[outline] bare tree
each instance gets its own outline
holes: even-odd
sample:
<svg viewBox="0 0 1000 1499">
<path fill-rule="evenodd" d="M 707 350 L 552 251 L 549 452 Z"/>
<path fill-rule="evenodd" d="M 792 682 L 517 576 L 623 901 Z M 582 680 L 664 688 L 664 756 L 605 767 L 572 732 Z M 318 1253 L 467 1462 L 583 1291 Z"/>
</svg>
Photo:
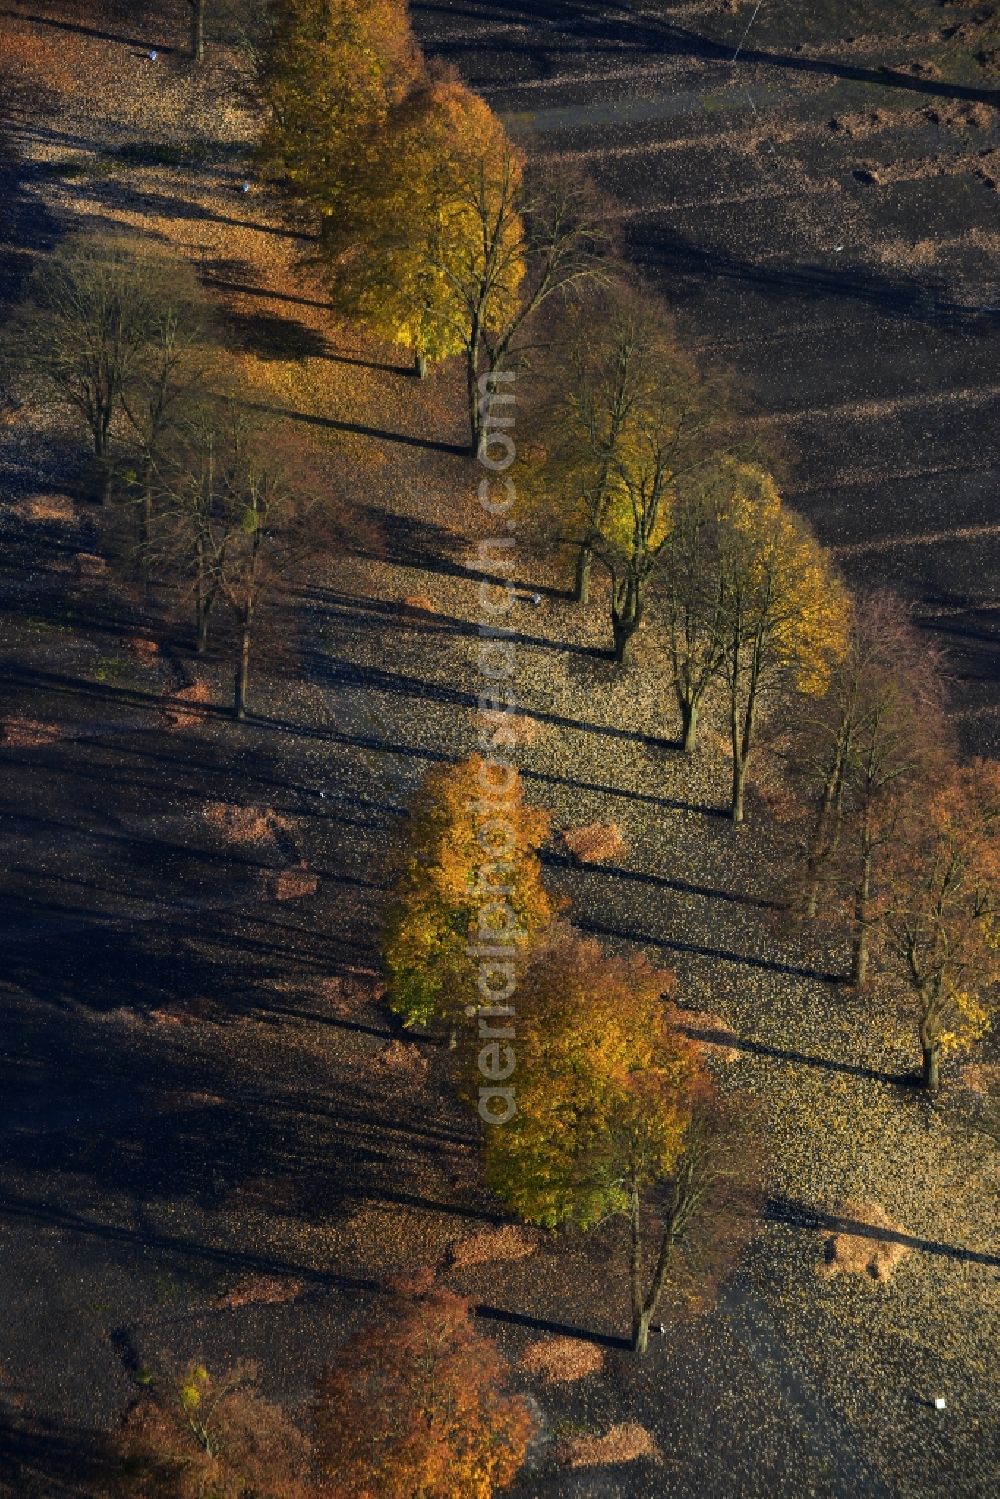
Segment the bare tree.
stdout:
<svg viewBox="0 0 1000 1499">
<path fill-rule="evenodd" d="M 189 424 L 195 408 L 204 395 L 213 357 L 206 343 L 211 324 L 208 300 L 191 265 L 181 262 L 165 269 L 159 280 L 157 303 L 142 353 L 122 394 L 122 404 L 138 445 L 138 471 L 140 551 L 147 576 L 152 539 L 154 498 L 157 486 L 157 471 L 167 459 L 171 438 L 177 436 L 186 419 Z"/>
<path fill-rule="evenodd" d="M 661 570 L 670 548 L 675 511 L 681 496 L 701 483 L 719 462 L 722 437 L 722 414 L 715 385 L 704 380 L 691 361 L 676 346 L 657 341 L 649 345 L 655 367 L 642 401 L 638 402 L 629 424 L 628 438 L 613 458 L 612 490 L 600 531 L 593 537 L 593 554 L 608 575 L 614 660 L 626 661 L 633 637 L 642 622 L 650 584 Z"/>
<path fill-rule="evenodd" d="M 653 1261 L 648 1265 L 638 1176 L 633 1184 L 630 1215 L 630 1283 L 633 1312 L 632 1342 L 637 1352 L 647 1349 L 650 1325 L 668 1284 L 688 1282 L 702 1292 L 730 1267 L 751 1237 L 759 1215 L 764 1168 L 752 1110 L 721 1094 L 704 1079 L 698 1087 L 680 1155 L 669 1177 L 649 1191 L 648 1215 L 652 1220 Z"/>
<path fill-rule="evenodd" d="M 15 322 L 10 345 L 23 378 L 42 392 L 51 393 L 81 420 L 89 436 L 98 471 L 101 500 L 107 499 L 111 480 L 111 439 L 114 423 L 122 412 L 125 393 L 140 367 L 158 321 L 164 262 L 141 251 L 127 241 L 82 234 L 67 239 L 38 267 L 29 284 L 28 299 Z"/>
<path fill-rule="evenodd" d="M 845 658 L 834 666 L 830 689 L 804 728 L 805 757 L 819 783 L 807 854 L 805 904 L 808 914 L 815 914 L 821 890 L 831 896 L 845 889 L 851 906 L 853 983 L 861 985 L 867 976 L 873 922 L 872 897 L 879 861 L 896 838 L 907 836 L 908 810 L 924 796 L 941 771 L 948 741 L 944 713 L 946 692 L 941 654 L 914 629 L 904 604 L 891 593 L 864 593 L 855 598 Z"/>
<path fill-rule="evenodd" d="M 670 357 L 670 332 L 662 313 L 631 288 L 617 283 L 606 289 L 601 287 L 570 310 L 570 334 L 558 350 L 557 366 L 550 371 L 535 427 L 542 456 L 534 480 L 543 532 L 551 547 L 570 548 L 576 554 L 573 596 L 576 602 L 588 603 L 594 554 L 616 495 L 620 495 L 619 466 L 636 437 L 641 413 L 654 400 L 662 365 Z"/>
<path fill-rule="evenodd" d="M 695 487 L 680 494 L 673 508 L 668 545 L 663 561 L 659 616 L 666 643 L 674 696 L 681 719 L 682 747 L 687 754 L 696 748 L 700 708 L 711 684 L 721 676 L 725 662 L 724 593 L 722 569 L 718 566 L 716 516 L 703 488 Z"/>
<path fill-rule="evenodd" d="M 205 650 L 210 615 L 220 601 L 228 606 L 235 629 L 234 713 L 238 720 L 246 717 L 251 656 L 264 610 L 276 604 L 298 565 L 327 546 L 343 540 L 342 517 L 298 456 L 291 457 L 280 434 L 252 425 L 248 416 L 234 401 L 206 413 L 188 430 L 186 444 L 170 470 L 163 505 L 163 522 L 159 553 L 194 599 L 197 651 Z"/>
</svg>

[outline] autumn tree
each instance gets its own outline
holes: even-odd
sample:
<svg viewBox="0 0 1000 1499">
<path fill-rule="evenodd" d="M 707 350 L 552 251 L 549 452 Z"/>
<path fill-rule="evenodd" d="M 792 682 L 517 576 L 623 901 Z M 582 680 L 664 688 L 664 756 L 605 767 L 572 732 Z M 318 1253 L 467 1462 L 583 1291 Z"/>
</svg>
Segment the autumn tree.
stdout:
<svg viewBox="0 0 1000 1499">
<path fill-rule="evenodd" d="M 852 982 L 861 985 L 867 977 L 873 919 L 872 894 L 880 860 L 897 837 L 906 837 L 910 810 L 920 803 L 941 768 L 947 741 L 944 714 L 946 692 L 940 655 L 913 627 L 903 602 L 889 593 L 861 593 L 853 603 L 846 652 L 833 668 L 828 691 L 804 722 L 797 743 L 797 757 L 814 783 L 814 810 L 806 861 L 805 909 L 813 916 L 819 899 L 836 904 L 842 892 L 848 899 L 852 932 Z"/>
<path fill-rule="evenodd" d="M 628 1267 L 634 1348 L 645 1350 L 650 1324 L 675 1265 L 676 1254 L 714 1188 L 730 1170 L 712 1094 L 695 1045 L 686 1038 L 665 998 L 673 990 L 673 975 L 654 969 L 644 956 L 623 959 L 606 956 L 596 943 L 558 926 L 534 951 L 517 989 L 517 1113 L 502 1125 L 486 1126 L 486 1171 L 491 1186 L 522 1219 L 548 1227 L 571 1225 L 587 1229 L 612 1216 L 623 1216 L 628 1226 Z"/>
<path fill-rule="evenodd" d="M 493 181 L 494 164 L 506 162 L 508 146 L 502 125 L 482 99 L 453 79 L 423 79 L 390 109 L 378 146 L 365 162 L 364 190 L 353 198 L 353 213 L 343 213 L 330 222 L 321 253 L 335 306 L 386 339 L 410 350 L 421 377 L 429 362 L 464 352 L 465 308 L 456 279 L 465 273 L 467 255 L 481 243 L 481 221 L 470 203 L 467 186 L 471 174 L 483 171 L 483 191 L 499 200 L 500 188 Z M 521 259 L 512 256 L 506 288 L 499 278 L 486 310 L 489 328 L 496 328 L 514 309 L 523 271 Z M 519 244 L 523 230 L 519 220 L 513 220 L 509 232 Z"/>
<path fill-rule="evenodd" d="M 383 950 L 392 1007 L 410 1025 L 443 1019 L 454 1035 L 461 1017 L 478 1004 L 476 947 L 485 943 L 516 952 L 550 922 L 554 905 L 542 883 L 538 851 L 549 829 L 547 813 L 524 804 L 522 783 L 515 767 L 473 755 L 460 763 L 431 768 L 418 791 L 403 835 L 404 865 L 395 886 L 384 931 Z"/>
<path fill-rule="evenodd" d="M 468 1300 L 442 1289 L 430 1289 L 403 1298 L 389 1316 L 361 1330 L 319 1379 L 315 1412 L 318 1464 L 324 1480 L 321 1491 L 331 1499 L 414 1499 L 487 1499 L 515 1477 L 534 1426 L 525 1401 L 502 1392 L 507 1367 L 494 1344 L 473 1328 Z"/>
<path fill-rule="evenodd" d="M 988 1030 L 1000 974 L 1000 762 L 980 760 L 951 768 L 934 794 L 912 810 L 904 837 L 895 840 L 882 866 L 878 935 L 883 953 L 913 999 L 922 1060 L 923 1086 L 932 1093 L 939 1089 L 941 1053 L 968 1045 Z"/>
<path fill-rule="evenodd" d="M 731 814 L 734 822 L 743 822 L 746 776 L 756 742 L 760 705 L 767 690 L 789 684 L 810 698 L 824 694 L 832 666 L 844 653 L 849 613 L 848 597 L 828 558 L 803 521 L 785 510 L 772 476 L 755 465 L 727 459 L 713 478 L 714 534 L 705 565 L 716 572 L 724 675 L 728 691 L 732 765 Z"/>
<path fill-rule="evenodd" d="M 111 483 L 111 441 L 115 422 L 122 415 L 124 395 L 139 370 L 161 322 L 160 302 L 166 280 L 177 272 L 125 240 L 82 233 L 69 237 L 37 267 L 10 336 L 9 349 L 21 381 L 58 401 L 78 418 L 88 434 L 99 476 L 101 499 L 107 499 Z"/>
<path fill-rule="evenodd" d="M 113 1443 L 114 1461 L 113 1493 L 121 1499 L 259 1499 L 310 1499 L 310 1442 L 276 1405 L 265 1400 L 258 1391 L 255 1365 L 243 1363 L 216 1377 L 201 1364 L 192 1363 L 176 1376 L 154 1378 L 140 1400 L 129 1411 Z"/>
<path fill-rule="evenodd" d="M 372 181 L 372 164 L 382 159 L 382 144 L 390 110 L 420 71 L 404 0 L 282 0 L 271 7 L 271 25 L 258 62 L 258 87 L 266 114 L 257 154 L 263 170 L 277 182 L 291 202 L 319 226 L 321 237 L 343 219 L 356 220 L 361 202 Z"/>
<path fill-rule="evenodd" d="M 588 603 L 595 546 L 600 542 L 611 510 L 623 502 L 618 466 L 635 443 L 642 418 L 656 398 L 662 359 L 669 356 L 669 335 L 661 314 L 630 288 L 615 284 L 591 290 L 591 294 L 567 311 L 568 332 L 559 347 L 558 367 L 552 374 L 535 423 L 539 462 L 530 462 L 519 483 L 549 544 L 575 553 L 574 600 Z"/>
</svg>

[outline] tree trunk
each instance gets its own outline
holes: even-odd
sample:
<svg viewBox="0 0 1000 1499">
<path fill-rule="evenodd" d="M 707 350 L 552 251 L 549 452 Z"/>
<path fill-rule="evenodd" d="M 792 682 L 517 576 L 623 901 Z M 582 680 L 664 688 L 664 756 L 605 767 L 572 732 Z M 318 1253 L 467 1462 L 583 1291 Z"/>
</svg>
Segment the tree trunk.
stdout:
<svg viewBox="0 0 1000 1499">
<path fill-rule="evenodd" d="M 189 0 L 191 11 L 191 52 L 193 61 L 199 63 L 203 60 L 204 52 L 204 0 Z"/>
<path fill-rule="evenodd" d="M 418 350 L 415 354 L 414 361 L 414 373 L 418 379 L 422 380 L 426 377 L 427 373 L 428 362 L 426 353 Z"/>
<path fill-rule="evenodd" d="M 97 484 L 98 500 L 101 505 L 105 505 L 109 500 L 111 488 L 111 468 L 109 450 L 109 437 L 108 432 L 109 422 L 100 417 L 93 431 L 93 447 L 97 471 Z"/>
<path fill-rule="evenodd" d="M 922 1084 L 926 1091 L 933 1093 L 939 1092 L 940 1084 L 939 1068 L 940 1064 L 940 1043 L 935 1041 L 922 1045 Z"/>
<path fill-rule="evenodd" d="M 739 824 L 744 821 L 745 793 L 745 788 L 747 769 L 747 759 L 737 750 L 733 764 L 731 799 L 731 818 L 734 823 Z"/>
<path fill-rule="evenodd" d="M 645 1352 L 647 1344 L 650 1314 L 643 1305 L 642 1282 L 640 1203 L 638 1190 L 634 1185 L 631 1192 L 629 1220 L 630 1224 L 630 1285 L 632 1312 L 632 1351 Z"/>
<path fill-rule="evenodd" d="M 841 753 L 839 745 L 834 763 L 825 781 L 807 862 L 806 913 L 811 918 L 816 916 L 819 887 L 819 870 L 832 851 L 833 841 L 829 834 L 830 824 L 834 814 L 838 786 L 841 779 Z"/>
<path fill-rule="evenodd" d="M 207 643 L 208 611 L 208 601 L 205 580 L 203 545 L 199 541 L 196 545 L 196 653 L 200 655 L 204 653 Z"/>
<path fill-rule="evenodd" d="M 236 720 L 241 721 L 246 717 L 247 694 L 251 639 L 251 617 L 249 607 L 243 614 L 240 633 L 240 653 L 236 676 L 234 712 Z"/>
<path fill-rule="evenodd" d="M 869 949 L 869 928 L 867 920 L 871 878 L 871 851 L 867 850 L 863 857 L 862 867 L 855 895 L 855 928 L 852 957 L 852 983 L 858 987 L 864 984 L 867 976 Z"/>
<path fill-rule="evenodd" d="M 572 596 L 573 601 L 585 605 L 589 602 L 590 583 L 593 555 L 591 547 L 585 544 L 580 547 L 577 558 Z"/>
<path fill-rule="evenodd" d="M 685 753 L 690 754 L 694 751 L 697 741 L 698 719 L 698 704 L 696 700 L 680 699 L 680 706 L 682 725 L 682 746 Z"/>
<path fill-rule="evenodd" d="M 744 818 L 745 786 L 754 738 L 756 700 L 759 681 L 756 658 L 753 656 L 745 706 L 741 718 L 738 699 L 739 669 L 739 654 L 734 657 L 730 707 L 733 766 L 731 802 L 731 816 L 734 823 L 742 823 Z"/>
<path fill-rule="evenodd" d="M 620 608 L 612 599 L 613 660 L 618 664 L 624 664 L 629 658 L 632 639 L 641 622 L 643 607 L 643 598 L 638 584 L 633 581 L 628 581 Z"/>
<path fill-rule="evenodd" d="M 480 349 L 479 336 L 474 328 L 471 336 L 466 358 L 467 396 L 471 438 L 469 451 L 476 457 L 480 456 L 484 428 L 479 397 L 479 375 Z"/>
</svg>

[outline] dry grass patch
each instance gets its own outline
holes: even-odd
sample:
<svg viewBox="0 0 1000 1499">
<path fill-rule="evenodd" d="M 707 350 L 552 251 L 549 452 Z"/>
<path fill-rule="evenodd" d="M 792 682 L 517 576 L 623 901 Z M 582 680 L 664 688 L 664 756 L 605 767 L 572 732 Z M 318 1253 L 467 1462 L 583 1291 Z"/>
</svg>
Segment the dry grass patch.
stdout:
<svg viewBox="0 0 1000 1499">
<path fill-rule="evenodd" d="M 556 1445 L 555 1453 L 557 1460 L 567 1467 L 576 1468 L 607 1466 L 634 1461 L 645 1458 L 658 1463 L 660 1455 L 652 1434 L 639 1423 L 627 1422 L 614 1425 L 602 1436 L 583 1436 L 564 1439 Z"/>
<path fill-rule="evenodd" d="M 78 518 L 73 502 L 68 496 L 60 494 L 44 494 L 30 497 L 23 506 L 25 515 L 34 522 L 43 523 L 76 524 Z"/>
<path fill-rule="evenodd" d="M 138 636 L 131 636 L 126 641 L 126 645 L 138 662 L 145 667 L 156 665 L 160 652 L 160 648 L 158 642 L 150 638 Z"/>
<path fill-rule="evenodd" d="M 542 1378 L 547 1384 L 573 1381 L 600 1371 L 604 1363 L 604 1351 L 594 1344 L 570 1337 L 557 1337 L 538 1341 L 529 1345 L 521 1360 L 521 1366 L 527 1373 Z"/>
<path fill-rule="evenodd" d="M 498 1228 L 480 1231 L 449 1246 L 448 1260 L 451 1267 L 457 1269 L 467 1269 L 489 1264 L 510 1262 L 526 1258 L 535 1252 L 540 1244 L 537 1232 L 515 1225 L 504 1225 Z"/>
<path fill-rule="evenodd" d="M 423 1082 L 426 1078 L 429 1064 L 427 1058 L 415 1044 L 396 1039 L 389 1043 L 381 1050 L 376 1059 L 376 1067 L 393 1077 L 417 1083 Z"/>
<path fill-rule="evenodd" d="M 253 1305 L 279 1305 L 294 1302 L 302 1293 L 304 1284 L 301 1280 L 262 1275 L 254 1275 L 246 1278 L 218 1298 L 218 1305 L 231 1310 Z"/>
<path fill-rule="evenodd" d="M 626 842 L 616 823 L 592 823 L 563 831 L 563 841 L 570 855 L 582 864 L 604 864 L 622 855 L 626 848 Z"/>
<path fill-rule="evenodd" d="M 824 1278 L 832 1278 L 841 1273 L 867 1277 L 881 1283 L 888 1282 L 898 1265 L 910 1252 L 907 1246 L 894 1240 L 866 1237 L 846 1230 L 828 1236 L 824 1245 L 824 1258 L 818 1273 Z M 905 1235 L 908 1230 L 890 1218 L 877 1203 L 865 1201 L 848 1201 L 835 1210 L 836 1217 L 866 1225 L 873 1229 Z"/>
<path fill-rule="evenodd" d="M 285 820 L 279 817 L 272 809 L 238 805 L 213 801 L 205 804 L 203 814 L 206 821 L 227 842 L 235 844 L 259 843 L 273 840 L 275 830 L 285 826 Z"/>
<path fill-rule="evenodd" d="M 268 871 L 264 876 L 264 884 L 267 895 L 279 901 L 285 901 L 314 895 L 318 887 L 318 876 L 310 870 L 304 859 L 296 865 L 277 871 Z"/>
<path fill-rule="evenodd" d="M 76 577 L 82 581 L 93 580 L 103 578 L 108 573 L 108 564 L 105 558 L 94 553 L 81 552 L 74 554 L 72 561 Z"/>
<path fill-rule="evenodd" d="M 403 596 L 399 602 L 400 609 L 405 613 L 435 614 L 437 612 L 435 604 L 428 596 L 421 594 Z"/>
<path fill-rule="evenodd" d="M 710 1057 L 726 1064 L 734 1063 L 741 1055 L 740 1049 L 730 1043 L 730 1039 L 736 1039 L 733 1029 L 720 1015 L 707 1011 L 693 1011 L 686 1010 L 676 1012 L 683 1027 L 698 1032 L 705 1032 L 704 1043 L 708 1049 L 706 1054 Z"/>
<path fill-rule="evenodd" d="M 199 709 L 211 701 L 211 692 L 207 682 L 199 680 L 175 693 L 165 711 L 168 727 L 182 729 L 197 723 L 203 716 Z"/>
<path fill-rule="evenodd" d="M 14 748 L 29 748 L 38 747 L 57 742 L 62 738 L 62 730 L 58 725 L 17 715 L 13 715 L 2 720 L 3 742 L 6 746 Z"/>
<path fill-rule="evenodd" d="M 509 725 L 515 734 L 519 745 L 530 745 L 535 742 L 540 731 L 543 726 L 538 719 L 522 714 L 516 714 L 510 716 Z"/>
</svg>

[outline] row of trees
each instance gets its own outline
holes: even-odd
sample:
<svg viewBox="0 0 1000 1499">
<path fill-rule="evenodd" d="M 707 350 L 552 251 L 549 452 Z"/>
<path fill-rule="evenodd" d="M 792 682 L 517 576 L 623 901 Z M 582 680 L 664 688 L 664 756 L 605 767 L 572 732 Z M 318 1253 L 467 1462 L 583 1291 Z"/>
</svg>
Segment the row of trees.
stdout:
<svg viewBox="0 0 1000 1499">
<path fill-rule="evenodd" d="M 149 1376 L 145 1393 L 131 1408 L 113 1445 L 109 1489 L 116 1499 L 318 1499 L 414 1499 L 486 1499 L 512 1480 L 522 1462 L 535 1426 L 525 1401 L 505 1392 L 507 1368 L 494 1343 L 474 1328 L 467 1300 L 434 1285 L 426 1275 L 401 1288 L 384 1313 L 354 1336 L 318 1378 L 308 1434 L 260 1392 L 256 1369 L 244 1363 L 216 1377 L 202 1364 L 192 1363 L 175 1376 Z"/>
<path fill-rule="evenodd" d="M 303 448 L 249 413 L 228 385 L 215 353 L 218 337 L 208 300 L 192 266 L 154 253 L 128 239 L 81 234 L 69 237 L 35 272 L 8 341 L 14 383 L 30 399 L 59 402 L 86 430 L 95 465 L 99 498 L 117 500 L 129 521 L 129 549 L 144 583 L 160 582 L 190 622 L 196 653 L 204 653 L 220 605 L 232 623 L 227 642 L 234 658 L 234 713 L 238 719 L 246 714 L 252 645 L 263 615 L 279 600 L 284 583 L 303 560 L 338 545 L 345 532 L 345 513 L 303 458 Z"/>
<path fill-rule="evenodd" d="M 745 1149 L 746 1115 L 718 1095 L 667 999 L 673 993 L 674 977 L 639 958 L 624 961 L 605 954 L 558 919 L 560 904 L 542 884 L 539 850 L 550 828 L 546 813 L 525 805 L 520 778 L 513 774 L 503 804 L 508 834 L 502 860 L 479 837 L 475 808 L 481 798 L 487 764 L 478 754 L 463 762 L 430 770 L 415 798 L 404 843 L 403 865 L 385 924 L 384 953 L 392 1006 L 407 1024 L 443 1025 L 462 1046 L 463 1074 L 471 1082 L 483 1035 L 506 1066 L 513 1032 L 502 1005 L 476 999 L 483 909 L 501 893 L 509 915 L 511 952 L 517 951 L 516 1113 L 505 1125 L 486 1129 L 486 1176 L 503 1201 L 524 1220 L 541 1226 L 589 1229 L 614 1216 L 627 1219 L 633 1346 L 641 1351 L 680 1246 L 717 1257 L 745 1234 L 751 1219 L 754 1182 L 748 1166 L 759 1154 Z"/>
<path fill-rule="evenodd" d="M 923 1084 L 932 1092 L 939 1087 L 941 1054 L 979 1039 L 989 1026 L 994 986 L 1000 976 L 1000 852 L 1000 765 L 983 760 L 960 766 L 948 755 L 942 708 L 943 691 L 898 600 L 879 596 L 861 600 L 852 614 L 849 645 L 828 690 L 793 745 L 792 758 L 800 780 L 801 874 L 789 903 L 804 917 L 848 922 L 852 940 L 852 979 L 863 985 L 874 952 L 886 977 L 908 996 L 921 1051 Z M 560 1009 L 559 991 L 568 992 L 566 940 L 552 940 L 562 905 L 543 886 L 539 851 L 550 827 L 545 813 L 525 805 L 520 779 L 514 774 L 504 806 L 510 835 L 501 861 L 477 837 L 476 809 L 486 763 L 475 755 L 466 762 L 429 771 L 413 805 L 404 842 L 404 859 L 385 924 L 384 954 L 392 1004 L 407 1024 L 444 1025 L 455 1041 L 476 1009 L 476 934 L 482 908 L 501 889 L 510 905 L 514 947 L 531 966 L 518 1004 L 545 1011 L 536 1036 L 545 1057 L 572 1017 L 572 1007 Z M 580 1024 L 590 1035 L 572 1069 L 600 1055 L 601 1027 L 592 1019 L 602 973 L 616 991 L 619 1015 L 629 1015 L 631 993 L 635 1036 L 651 1036 L 649 1015 L 641 1009 L 642 984 L 592 949 L 580 968 L 588 983 L 576 996 Z M 520 1124 L 495 1132 L 510 1142 L 520 1137 Z M 538 1099 L 558 1095 L 550 1077 Z M 660 974 L 659 996 L 670 989 L 669 976 Z M 610 1132 L 600 1129 L 594 1136 L 606 1143 Z M 579 1164 L 579 1140 L 570 1154 Z"/>
<path fill-rule="evenodd" d="M 848 597 L 826 554 L 802 519 L 786 509 L 771 473 L 735 416 L 731 394 L 722 380 L 704 375 L 682 349 L 668 320 L 649 298 L 616 284 L 587 299 L 568 343 L 568 358 L 540 406 L 526 486 L 535 539 L 545 548 L 573 557 L 572 597 L 587 603 L 595 563 L 606 576 L 614 660 L 624 662 L 648 613 L 665 654 L 685 752 L 695 750 L 702 704 L 717 685 L 725 689 L 732 755 L 731 815 L 736 823 L 744 819 L 746 785 L 763 703 L 788 684 L 808 700 L 824 693 L 832 668 L 845 652 L 850 609 Z"/>
<path fill-rule="evenodd" d="M 828 690 L 790 739 L 789 766 L 803 801 L 802 857 L 794 900 L 807 918 L 847 923 L 851 941 L 851 982 L 866 985 L 874 956 L 906 987 L 915 1005 L 925 1087 L 937 1090 L 942 1052 L 971 1043 L 987 1030 L 994 985 L 1000 978 L 1000 765 L 995 761 L 956 762 L 945 713 L 946 684 L 942 659 L 917 632 L 900 600 L 889 593 L 860 593 L 854 601 L 846 649 L 834 668 Z"/>
</svg>

